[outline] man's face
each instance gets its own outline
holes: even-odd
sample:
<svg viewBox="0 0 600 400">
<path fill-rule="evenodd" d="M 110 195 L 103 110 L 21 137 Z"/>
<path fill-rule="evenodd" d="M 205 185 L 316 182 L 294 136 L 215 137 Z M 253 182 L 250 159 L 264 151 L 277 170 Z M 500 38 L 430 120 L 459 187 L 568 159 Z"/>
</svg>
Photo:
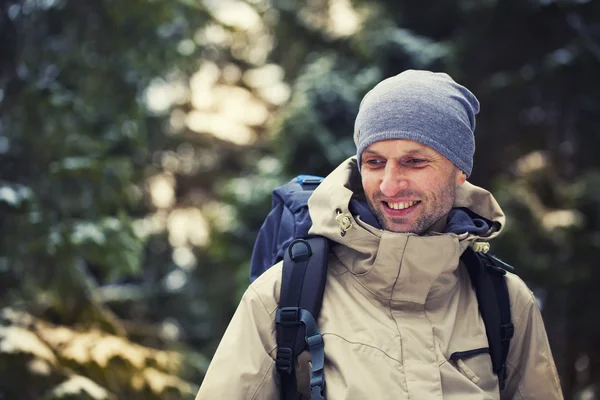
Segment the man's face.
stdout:
<svg viewBox="0 0 600 400">
<path fill-rule="evenodd" d="M 457 186 L 465 182 L 467 176 L 444 156 L 429 147 L 414 141 L 398 139 L 375 142 L 362 153 L 361 168 L 362 184 L 370 207 L 385 230 L 397 232 L 422 234 L 447 215 L 455 201 Z"/>
</svg>

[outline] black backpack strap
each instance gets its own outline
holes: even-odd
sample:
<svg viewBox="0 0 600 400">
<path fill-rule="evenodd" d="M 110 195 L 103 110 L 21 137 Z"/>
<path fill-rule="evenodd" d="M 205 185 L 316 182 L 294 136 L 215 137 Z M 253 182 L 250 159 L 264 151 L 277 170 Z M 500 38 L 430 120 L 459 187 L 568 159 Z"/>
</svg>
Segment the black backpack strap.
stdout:
<svg viewBox="0 0 600 400">
<path fill-rule="evenodd" d="M 510 297 L 506 281 L 506 269 L 515 270 L 511 266 L 501 261 L 497 258 L 491 255 L 482 253 L 477 253 L 486 267 L 486 271 L 488 271 L 494 285 L 500 318 L 500 348 L 501 358 L 499 380 L 500 386 L 500 390 L 504 389 L 507 377 L 506 362 L 508 356 L 511 340 L 514 335 L 514 327 L 511 316 Z"/>
<path fill-rule="evenodd" d="M 495 257 L 482 253 L 476 253 L 469 246 L 461 257 L 467 269 L 478 300 L 479 310 L 485 326 L 489 345 L 489 351 L 492 361 L 493 372 L 498 376 L 500 390 L 504 389 L 507 375 L 506 364 L 511 339 L 514 334 L 514 326 L 511 319 L 510 299 L 505 277 L 506 271 L 501 267 L 503 263 L 497 263 Z"/>
<path fill-rule="evenodd" d="M 328 255 L 328 242 L 326 238 L 320 237 L 312 237 L 307 239 L 297 239 L 292 242 L 284 255 L 279 307 L 276 315 L 278 349 L 277 350 L 276 366 L 281 378 L 281 393 L 284 400 L 298 399 L 295 365 L 296 357 L 307 348 L 310 352 L 312 365 L 310 387 L 313 400 L 324 400 L 323 393 L 325 382 L 323 373 L 324 365 L 324 345 L 316 323 L 319 317 L 326 279 Z"/>
</svg>

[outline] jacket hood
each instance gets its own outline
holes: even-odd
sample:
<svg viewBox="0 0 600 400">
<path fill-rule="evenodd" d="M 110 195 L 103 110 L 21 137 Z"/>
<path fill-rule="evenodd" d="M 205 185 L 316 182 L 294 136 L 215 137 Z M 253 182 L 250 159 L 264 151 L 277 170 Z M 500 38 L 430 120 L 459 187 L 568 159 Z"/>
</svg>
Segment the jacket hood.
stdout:
<svg viewBox="0 0 600 400">
<path fill-rule="evenodd" d="M 451 232 L 437 233 L 421 236 L 411 233 L 398 233 L 380 229 L 365 221 L 369 219 L 352 213 L 351 202 L 358 197 L 364 197 L 360 176 L 355 157 L 351 157 L 334 170 L 317 188 L 309 200 L 309 211 L 313 225 L 309 233 L 324 236 L 336 243 L 332 247 L 333 252 L 350 272 L 359 278 L 365 286 L 377 296 L 390 300 L 408 301 L 423 304 L 427 298 L 440 296 L 452 289 L 460 256 L 470 244 L 477 250 L 488 247 L 485 243 L 497 236 L 505 222 L 504 214 L 490 192 L 466 182 L 458 188 L 453 211 L 462 209 L 461 218 L 480 217 L 488 223 L 488 229 L 478 229 L 477 233 L 456 231 L 457 223 Z"/>
<path fill-rule="evenodd" d="M 364 198 L 360 174 L 357 167 L 356 157 L 354 156 L 348 159 L 332 172 L 316 189 L 309 200 L 309 209 L 313 225 L 311 229 L 311 233 L 325 236 L 334 241 L 344 244 L 362 230 L 366 230 L 372 233 L 382 231 L 372 217 L 364 218 L 356 215 L 356 207 L 352 206 L 351 201 L 358 196 Z M 491 193 L 484 189 L 467 182 L 457 188 L 455 203 L 451 214 L 460 209 L 466 210 L 469 216 L 475 218 L 479 217 L 490 222 L 490 228 L 487 232 L 477 235 L 471 234 L 462 236 L 454 227 L 451 231 L 461 237 L 461 241 L 466 240 L 470 242 L 477 241 L 488 241 L 495 238 L 501 231 L 505 223 L 505 216 L 499 205 Z M 342 213 L 353 226 L 346 233 L 351 236 L 341 235 L 341 221 L 344 219 L 337 216 Z M 416 235 L 409 233 L 398 233 L 397 235 Z"/>
</svg>

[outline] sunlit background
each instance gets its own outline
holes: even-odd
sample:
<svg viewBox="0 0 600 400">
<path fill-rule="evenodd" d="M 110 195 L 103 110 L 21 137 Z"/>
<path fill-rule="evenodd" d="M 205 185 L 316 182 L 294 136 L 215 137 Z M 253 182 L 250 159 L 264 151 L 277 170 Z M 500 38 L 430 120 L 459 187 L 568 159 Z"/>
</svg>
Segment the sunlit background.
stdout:
<svg viewBox="0 0 600 400">
<path fill-rule="evenodd" d="M 9 399 L 193 399 L 216 346 L 248 282 L 249 259 L 257 231 L 270 208 L 272 188 L 300 173 L 323 175 L 355 151 L 352 140 L 353 122 L 361 98 L 376 82 L 410 68 L 446 71 L 476 94 L 482 104 L 476 130 L 477 150 L 472 182 L 493 191 L 509 218 L 506 229 L 491 251 L 513 265 L 534 292 L 540 304 L 567 399 L 600 399 L 600 313 L 597 293 L 600 287 L 600 89 L 600 2 L 587 0 L 444 0 L 429 2 L 386 0 L 146 0 L 5 0 L 0 5 L 0 398 Z"/>
</svg>

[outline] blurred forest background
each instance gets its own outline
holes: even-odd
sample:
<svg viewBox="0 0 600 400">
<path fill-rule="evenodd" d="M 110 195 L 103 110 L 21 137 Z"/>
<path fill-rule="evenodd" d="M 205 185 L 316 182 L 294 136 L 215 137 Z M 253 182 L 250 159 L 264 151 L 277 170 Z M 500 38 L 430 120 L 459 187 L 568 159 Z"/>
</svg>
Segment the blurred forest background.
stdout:
<svg viewBox="0 0 600 400">
<path fill-rule="evenodd" d="M 0 12 L 0 399 L 193 399 L 214 350 L 248 282 L 248 264 L 256 232 L 270 207 L 270 189 L 299 173 L 325 174 L 353 152 L 353 121 L 362 95 L 378 81 L 412 67 L 446 72 L 475 92 L 482 104 L 476 133 L 477 147 L 472 182 L 492 190 L 507 213 L 510 224 L 491 250 L 515 267 L 539 298 L 567 399 L 600 399 L 600 158 L 600 1 L 581 0 L 441 0 L 432 2 L 387 0 L 2 0 Z"/>
</svg>

